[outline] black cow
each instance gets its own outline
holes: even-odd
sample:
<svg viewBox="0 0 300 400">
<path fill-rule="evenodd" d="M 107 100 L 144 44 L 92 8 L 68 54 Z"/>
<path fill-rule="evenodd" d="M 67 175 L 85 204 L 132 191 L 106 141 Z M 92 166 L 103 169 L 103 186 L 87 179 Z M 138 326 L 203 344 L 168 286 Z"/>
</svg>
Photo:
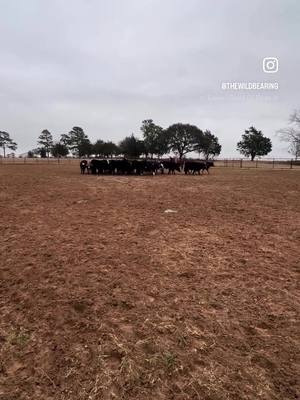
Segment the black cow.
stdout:
<svg viewBox="0 0 300 400">
<path fill-rule="evenodd" d="M 206 161 L 205 165 L 206 163 L 205 169 L 209 175 L 209 169 L 210 167 L 214 167 L 214 162 L 212 161 Z M 204 173 L 204 170 L 203 171 Z"/>
<path fill-rule="evenodd" d="M 156 161 L 150 160 L 132 160 L 131 163 L 132 168 L 132 172 L 138 175 L 142 175 L 145 173 L 150 173 L 154 175 L 156 175 L 158 171 L 158 170 L 163 168 L 162 164 Z"/>
<path fill-rule="evenodd" d="M 168 169 L 168 174 L 175 174 L 175 171 L 181 172 L 181 164 L 178 162 L 171 160 L 169 161 L 162 161 L 163 167 L 166 169 Z"/>
<path fill-rule="evenodd" d="M 206 170 L 206 163 L 201 161 L 185 161 L 184 168 L 185 175 L 186 174 L 190 173 L 195 174 L 197 171 L 199 175 L 205 168 Z"/>
<path fill-rule="evenodd" d="M 150 174 L 156 175 L 160 169 L 162 171 L 164 167 L 163 167 L 162 163 L 161 163 L 157 161 L 150 160 L 146 160 L 144 163 L 144 171 L 147 172 L 152 173 Z"/>
<path fill-rule="evenodd" d="M 142 175 L 144 173 L 146 166 L 146 162 L 142 160 L 132 160 L 131 163 L 131 172 L 136 174 L 137 175 Z"/>
<path fill-rule="evenodd" d="M 115 173 L 120 174 L 128 174 L 132 173 L 133 170 L 131 162 L 124 158 L 125 159 L 111 160 L 110 159 L 109 165 L 109 169 L 110 173 L 115 174 Z"/>
<path fill-rule="evenodd" d="M 147 163 L 148 170 L 154 175 L 155 175 L 158 173 L 159 169 L 162 174 L 163 172 L 164 166 L 161 162 L 157 161 L 150 161 L 150 159 Z"/>
<path fill-rule="evenodd" d="M 88 174 L 89 172 L 89 165 L 87 160 L 81 160 L 80 163 L 80 168 L 81 174 L 84 174 L 87 169 Z"/>
<path fill-rule="evenodd" d="M 90 161 L 90 169 L 93 175 L 94 174 L 102 174 L 107 171 L 109 170 L 109 164 L 107 160 L 102 160 L 94 159 Z"/>
</svg>

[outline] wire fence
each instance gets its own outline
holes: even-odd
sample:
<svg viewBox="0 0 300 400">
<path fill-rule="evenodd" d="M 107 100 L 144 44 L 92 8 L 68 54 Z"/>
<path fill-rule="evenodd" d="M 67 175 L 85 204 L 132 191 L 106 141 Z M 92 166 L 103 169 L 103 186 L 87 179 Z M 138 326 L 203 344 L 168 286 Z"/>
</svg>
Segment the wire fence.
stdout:
<svg viewBox="0 0 300 400">
<path fill-rule="evenodd" d="M 232 168 L 246 168 L 251 169 L 255 168 L 276 169 L 296 169 L 296 168 L 300 169 L 300 160 L 291 159 L 275 158 L 271 158 L 257 159 L 253 161 L 246 159 L 239 159 L 233 158 L 231 159 L 216 159 L 214 162 L 215 166 L 221 167 Z"/>
<path fill-rule="evenodd" d="M 3 164 L 13 164 L 20 165 L 18 164 L 25 165 L 23 164 L 32 165 L 40 165 L 55 164 L 59 164 L 63 165 L 70 164 L 68 165 L 74 164 L 79 165 L 80 159 L 78 158 L 52 158 L 54 157 L 44 158 L 37 157 L 33 158 L 21 157 L 20 158 L 14 157 L 7 158 L 0 157 L 0 165 Z"/>
<path fill-rule="evenodd" d="M 283 158 L 269 158 L 257 159 L 253 161 L 243 158 L 219 158 L 214 160 L 215 167 L 228 168 L 244 168 L 251 169 L 255 168 L 274 169 L 300 169 L 300 160 L 291 159 Z M 78 158 L 19 158 L 15 157 L 7 158 L 0 157 L 0 165 L 51 165 L 78 165 L 81 160 Z"/>
</svg>

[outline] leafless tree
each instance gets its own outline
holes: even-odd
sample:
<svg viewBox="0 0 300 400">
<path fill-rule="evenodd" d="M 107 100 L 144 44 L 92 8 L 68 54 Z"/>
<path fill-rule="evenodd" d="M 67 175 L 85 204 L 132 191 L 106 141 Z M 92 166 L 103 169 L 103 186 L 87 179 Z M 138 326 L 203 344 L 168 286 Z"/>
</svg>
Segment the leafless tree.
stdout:
<svg viewBox="0 0 300 400">
<path fill-rule="evenodd" d="M 288 143 L 289 145 L 289 151 L 293 156 L 294 154 L 296 161 L 300 155 L 300 109 L 294 111 L 291 115 L 289 119 L 289 126 L 285 128 L 283 128 L 277 131 L 278 134 L 281 140 Z"/>
</svg>

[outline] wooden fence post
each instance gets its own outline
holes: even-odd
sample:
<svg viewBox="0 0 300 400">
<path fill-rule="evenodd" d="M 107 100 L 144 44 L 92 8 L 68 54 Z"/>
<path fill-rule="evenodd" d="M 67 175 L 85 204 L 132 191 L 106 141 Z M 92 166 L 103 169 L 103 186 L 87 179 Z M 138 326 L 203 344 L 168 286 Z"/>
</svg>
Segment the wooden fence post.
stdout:
<svg viewBox="0 0 300 400">
<path fill-rule="evenodd" d="M 291 170 L 293 167 L 293 159 L 291 159 L 290 168 Z"/>
</svg>

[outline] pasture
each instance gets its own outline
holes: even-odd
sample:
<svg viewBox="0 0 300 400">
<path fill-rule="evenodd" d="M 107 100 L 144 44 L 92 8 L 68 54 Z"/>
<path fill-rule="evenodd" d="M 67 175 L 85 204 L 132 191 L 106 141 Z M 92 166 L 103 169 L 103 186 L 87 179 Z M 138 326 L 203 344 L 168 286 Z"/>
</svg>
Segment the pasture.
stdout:
<svg viewBox="0 0 300 400">
<path fill-rule="evenodd" d="M 79 165 L 16 165 L 0 165 L 0 395 L 0 400 L 94 400 L 98 399 L 151 400 L 296 399 L 299 395 L 299 319 L 299 294 L 298 290 L 300 250 L 300 172 L 296 170 L 283 171 L 212 168 L 210 175 L 108 176 L 80 175 Z"/>
</svg>

